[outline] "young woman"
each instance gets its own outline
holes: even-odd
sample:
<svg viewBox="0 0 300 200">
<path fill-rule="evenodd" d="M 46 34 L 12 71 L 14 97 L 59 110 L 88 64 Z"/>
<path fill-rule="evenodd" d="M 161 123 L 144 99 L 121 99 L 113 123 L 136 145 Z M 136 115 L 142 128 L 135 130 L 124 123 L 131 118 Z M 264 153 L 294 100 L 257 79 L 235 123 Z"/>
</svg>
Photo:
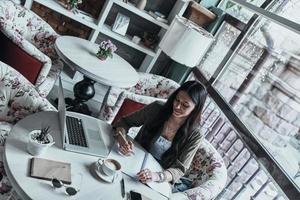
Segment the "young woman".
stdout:
<svg viewBox="0 0 300 200">
<path fill-rule="evenodd" d="M 113 125 L 115 129 L 115 137 L 119 145 L 119 149 L 122 154 L 126 155 L 133 151 L 133 143 L 124 139 L 124 137 L 130 127 L 139 126 L 143 125 L 135 139 L 142 146 L 154 156 L 165 170 L 161 172 L 153 172 L 148 169 L 144 169 L 137 174 L 140 181 L 145 182 L 154 181 L 161 182 L 166 181 L 174 183 L 184 175 L 186 171 L 190 166 L 192 160 L 199 146 L 202 136 L 200 132 L 199 125 L 201 117 L 201 112 L 204 106 L 207 94 L 205 89 L 198 81 L 188 81 L 175 91 L 168 99 L 166 103 L 155 102 L 132 114 L 121 119 L 120 121 Z"/>
</svg>

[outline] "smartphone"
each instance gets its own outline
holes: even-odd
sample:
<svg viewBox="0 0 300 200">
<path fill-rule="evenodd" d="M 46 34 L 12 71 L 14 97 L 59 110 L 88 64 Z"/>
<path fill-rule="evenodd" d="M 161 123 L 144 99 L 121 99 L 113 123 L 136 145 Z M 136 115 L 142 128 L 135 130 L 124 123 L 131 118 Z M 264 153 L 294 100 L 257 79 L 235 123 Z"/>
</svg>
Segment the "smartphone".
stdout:
<svg viewBox="0 0 300 200">
<path fill-rule="evenodd" d="M 146 197 L 143 195 L 137 192 L 131 191 L 130 192 L 130 200 L 152 200 L 150 198 Z"/>
<path fill-rule="evenodd" d="M 142 200 L 142 195 L 139 193 L 132 191 L 130 191 L 130 200 Z"/>
</svg>

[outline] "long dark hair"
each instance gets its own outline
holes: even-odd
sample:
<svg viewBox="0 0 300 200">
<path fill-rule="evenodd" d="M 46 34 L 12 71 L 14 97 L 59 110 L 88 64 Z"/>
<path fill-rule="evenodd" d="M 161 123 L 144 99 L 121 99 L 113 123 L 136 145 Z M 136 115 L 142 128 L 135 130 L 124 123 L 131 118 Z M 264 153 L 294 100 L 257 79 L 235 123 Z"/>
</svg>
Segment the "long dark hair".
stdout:
<svg viewBox="0 0 300 200">
<path fill-rule="evenodd" d="M 158 137 L 160 133 L 159 130 L 172 114 L 173 110 L 173 103 L 177 95 L 181 91 L 186 92 L 192 100 L 195 105 L 195 107 L 189 115 L 185 121 L 176 133 L 175 137 L 173 138 L 172 145 L 162 156 L 161 162 L 160 164 L 165 168 L 169 167 L 173 162 L 175 162 L 180 153 L 179 150 L 187 144 L 190 134 L 193 130 L 199 126 L 201 118 L 201 113 L 206 99 L 207 93 L 203 85 L 196 81 L 188 81 L 183 84 L 175 91 L 170 96 L 167 101 L 162 108 L 157 117 L 153 118 L 156 119 L 146 127 L 152 134 L 149 134 L 140 140 L 143 140 L 140 142 L 143 147 L 149 151 L 151 145 L 154 139 Z M 200 135 L 196 137 L 201 137 Z"/>
</svg>

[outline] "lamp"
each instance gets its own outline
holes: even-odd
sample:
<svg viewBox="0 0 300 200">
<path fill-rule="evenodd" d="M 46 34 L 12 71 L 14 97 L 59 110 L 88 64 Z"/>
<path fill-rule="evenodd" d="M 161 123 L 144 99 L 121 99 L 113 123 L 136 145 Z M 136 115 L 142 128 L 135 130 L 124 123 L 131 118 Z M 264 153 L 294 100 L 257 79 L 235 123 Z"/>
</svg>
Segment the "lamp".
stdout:
<svg viewBox="0 0 300 200">
<path fill-rule="evenodd" d="M 167 32 L 163 38 L 159 45 L 163 52 L 175 61 L 180 64 L 185 66 L 185 71 L 191 71 L 188 69 L 186 67 L 193 67 L 199 64 L 202 58 L 205 54 L 213 40 L 213 35 L 206 31 L 206 30 L 187 19 L 182 17 L 176 16 Z M 179 82 L 183 80 L 174 80 Z"/>
</svg>

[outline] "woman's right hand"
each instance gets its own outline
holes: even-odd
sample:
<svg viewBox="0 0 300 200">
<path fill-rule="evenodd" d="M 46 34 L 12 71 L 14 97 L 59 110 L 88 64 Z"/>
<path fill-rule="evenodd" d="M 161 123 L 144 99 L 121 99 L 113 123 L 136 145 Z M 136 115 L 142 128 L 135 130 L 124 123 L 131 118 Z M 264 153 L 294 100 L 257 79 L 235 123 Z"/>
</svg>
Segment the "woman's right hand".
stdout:
<svg viewBox="0 0 300 200">
<path fill-rule="evenodd" d="M 116 131 L 116 135 L 117 135 L 116 139 L 118 143 L 119 147 L 119 151 L 124 155 L 129 155 L 134 152 L 133 149 L 134 146 L 132 141 L 126 139 L 125 132 L 124 134 L 125 130 L 123 129 L 121 129 L 117 128 Z"/>
</svg>

